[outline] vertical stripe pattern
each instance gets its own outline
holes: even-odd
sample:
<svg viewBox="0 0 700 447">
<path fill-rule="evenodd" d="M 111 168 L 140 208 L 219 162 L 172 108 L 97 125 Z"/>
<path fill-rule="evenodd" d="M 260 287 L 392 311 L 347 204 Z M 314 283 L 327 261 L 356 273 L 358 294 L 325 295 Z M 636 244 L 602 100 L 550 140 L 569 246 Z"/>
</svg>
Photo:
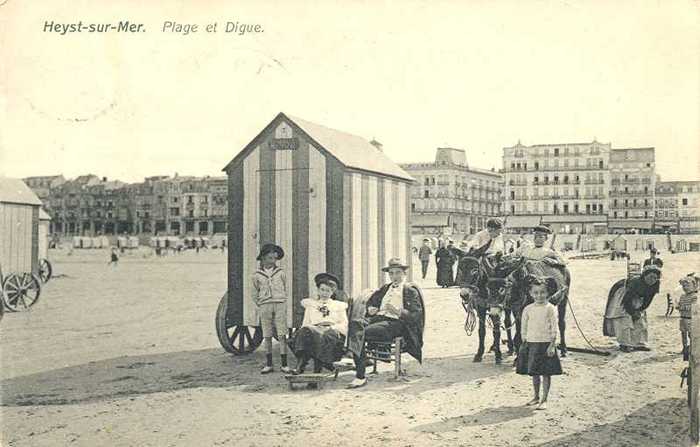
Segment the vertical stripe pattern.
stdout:
<svg viewBox="0 0 700 447">
<path fill-rule="evenodd" d="M 385 246 L 386 236 L 385 216 L 386 214 L 385 201 L 385 179 L 377 179 L 377 250 L 377 259 L 378 263 L 376 272 L 378 284 L 383 283 L 384 275 L 380 268 L 387 264 L 386 263 L 387 259 Z"/>
<path fill-rule="evenodd" d="M 367 221 L 368 227 L 368 240 L 366 245 L 368 250 L 365 257 L 368 264 L 368 287 L 375 288 L 379 286 L 378 280 L 379 278 L 378 273 L 380 270 L 378 259 L 378 229 L 375 223 L 378 218 L 378 213 L 377 206 L 378 202 L 377 195 L 377 178 L 373 176 L 369 176 L 367 180 L 367 185 L 368 195 L 366 205 L 363 209 L 367 212 L 367 218 L 362 221 Z"/>
<path fill-rule="evenodd" d="M 244 189 L 243 198 L 243 239 L 242 243 L 243 255 L 243 324 L 249 326 L 255 326 L 259 324 L 256 306 L 252 299 L 253 292 L 252 277 L 259 264 L 256 259 L 260 249 L 259 240 L 259 223 L 262 212 L 259 206 L 261 186 L 262 179 L 269 180 L 261 176 L 260 167 L 261 149 L 257 148 L 243 161 L 243 185 Z"/>
<path fill-rule="evenodd" d="M 275 243 L 283 248 L 285 252 L 285 257 L 277 264 L 286 272 L 288 297 L 292 296 L 294 289 L 294 261 L 292 228 L 293 220 L 293 170 L 292 155 L 291 151 L 284 151 L 280 150 L 275 152 L 276 161 L 275 182 L 275 200 L 274 204 L 275 214 Z M 293 313 L 293 307 L 288 299 L 287 314 L 288 323 L 292 323 Z"/>
<path fill-rule="evenodd" d="M 363 284 L 362 233 L 362 180 L 360 174 L 352 173 L 350 177 L 352 199 L 352 209 L 350 230 L 352 234 L 352 243 L 351 247 L 352 257 L 352 283 L 351 290 L 356 294 L 363 290 Z"/>
<path fill-rule="evenodd" d="M 244 276 L 244 264 L 255 262 L 254 259 L 247 259 L 243 255 L 244 232 L 256 231 L 256 228 L 244 228 L 244 200 L 240 199 L 250 192 L 244 188 L 244 162 L 228 170 L 229 179 L 228 186 L 229 199 L 228 204 L 229 208 L 228 245 L 228 287 L 227 326 L 238 325 L 244 321 L 243 314 L 244 301 L 243 286 L 246 281 L 250 282 L 252 278 Z M 251 175 L 257 175 L 254 170 Z"/>
<path fill-rule="evenodd" d="M 302 299 L 310 296 L 309 276 L 315 273 L 310 267 L 310 257 L 309 248 L 310 202 L 315 199 L 311 196 L 310 187 L 310 144 L 302 143 L 297 150 L 291 151 L 293 173 L 289 172 L 292 182 L 290 190 L 292 197 L 289 204 L 292 208 L 290 221 L 292 242 L 289 246 L 292 250 L 292 258 L 297 260 L 293 265 L 293 275 L 289 290 L 291 294 L 289 302 L 291 306 L 292 320 L 291 327 L 300 327 L 302 323 L 304 310 L 300 303 Z"/>
<path fill-rule="evenodd" d="M 309 296 L 315 296 L 315 285 L 313 278 L 317 273 L 328 271 L 342 279 L 342 272 L 331 269 L 327 262 L 327 247 L 333 245 L 331 240 L 327 240 L 326 225 L 327 217 L 326 213 L 331 211 L 327 209 L 326 178 L 326 158 L 315 148 L 309 145 L 309 182 L 308 237 L 309 241 L 308 248 L 308 269 L 307 292 Z M 330 253 L 337 258 L 342 258 L 342 249 Z M 336 227 L 334 231 L 342 230 Z M 329 228 L 334 227 L 329 224 Z"/>
</svg>

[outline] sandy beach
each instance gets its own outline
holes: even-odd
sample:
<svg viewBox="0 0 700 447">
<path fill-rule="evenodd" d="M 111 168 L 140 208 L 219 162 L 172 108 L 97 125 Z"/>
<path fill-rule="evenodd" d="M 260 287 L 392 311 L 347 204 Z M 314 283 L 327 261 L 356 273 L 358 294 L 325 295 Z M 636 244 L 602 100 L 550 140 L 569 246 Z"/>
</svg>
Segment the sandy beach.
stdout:
<svg viewBox="0 0 700 447">
<path fill-rule="evenodd" d="M 680 276 L 697 269 L 700 254 L 666 254 L 661 291 L 648 311 L 652 351 L 620 354 L 611 340 L 602 336 L 602 316 L 609 287 L 626 274 L 624 261 L 578 260 L 569 262 L 573 277 L 571 303 L 582 330 L 595 346 L 612 352 L 609 357 L 572 353 L 562 361 L 565 375 L 554 378 L 548 411 L 536 411 L 524 406 L 532 394 L 529 378 L 516 375 L 508 356 L 502 365 L 495 365 L 491 353 L 479 365 L 471 362 L 477 347 L 477 336 L 464 334 L 464 316 L 457 289 L 437 289 L 433 263 L 428 279 L 416 281 L 425 292 L 427 319 L 423 365 L 407 360 L 407 381 L 394 381 L 392 367 L 384 364 L 364 389 L 346 390 L 352 374 L 347 372 L 321 390 L 290 391 L 281 373 L 261 377 L 262 351 L 235 358 L 221 348 L 214 332 L 214 313 L 226 286 L 226 255 L 214 251 L 155 258 L 145 250 L 123 255 L 117 267 L 109 267 L 107 250 L 65 251 L 55 250 L 50 253 L 57 277 L 47 284 L 38 303 L 30 312 L 7 314 L 0 325 L 1 397 L 0 415 L 2 446 L 219 446 L 368 445 L 399 446 L 677 446 L 687 444 L 688 420 L 685 388 L 678 387 L 683 366 L 677 315 L 665 319 L 666 293 L 675 289 Z M 569 310 L 567 335 L 569 346 L 586 347 Z"/>
</svg>

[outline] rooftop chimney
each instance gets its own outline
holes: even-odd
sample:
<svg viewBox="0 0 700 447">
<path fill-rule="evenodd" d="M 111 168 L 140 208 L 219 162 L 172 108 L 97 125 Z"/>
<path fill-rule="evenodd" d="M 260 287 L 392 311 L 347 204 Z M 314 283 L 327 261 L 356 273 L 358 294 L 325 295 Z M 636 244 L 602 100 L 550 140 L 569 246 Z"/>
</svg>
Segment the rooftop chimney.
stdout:
<svg viewBox="0 0 700 447">
<path fill-rule="evenodd" d="M 370 145 L 371 144 L 381 152 L 383 152 L 383 146 L 380 142 L 376 141 L 374 138 L 370 141 Z"/>
<path fill-rule="evenodd" d="M 103 182 L 107 182 L 108 178 L 107 177 L 103 177 L 102 180 Z"/>
</svg>

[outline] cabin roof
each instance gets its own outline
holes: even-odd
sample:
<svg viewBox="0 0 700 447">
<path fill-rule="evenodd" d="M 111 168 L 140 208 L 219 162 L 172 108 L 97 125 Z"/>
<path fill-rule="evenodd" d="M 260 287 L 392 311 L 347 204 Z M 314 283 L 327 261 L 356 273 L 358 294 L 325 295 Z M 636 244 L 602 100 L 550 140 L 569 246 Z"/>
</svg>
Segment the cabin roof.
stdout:
<svg viewBox="0 0 700 447">
<path fill-rule="evenodd" d="M 20 179 L 4 177 L 0 177 L 0 203 L 26 204 L 27 205 L 40 206 L 43 204 L 33 191 Z"/>
<path fill-rule="evenodd" d="M 50 215 L 42 208 L 40 208 L 39 213 L 39 220 L 46 221 L 50 221 L 51 219 Z"/>
<path fill-rule="evenodd" d="M 359 170 L 381 175 L 389 176 L 413 183 L 413 178 L 397 164 L 368 141 L 362 137 L 333 129 L 298 118 L 279 113 L 275 119 L 223 169 L 226 170 L 256 146 L 265 131 L 278 124 L 283 119 L 296 127 L 319 146 L 334 157 L 347 168 Z"/>
</svg>

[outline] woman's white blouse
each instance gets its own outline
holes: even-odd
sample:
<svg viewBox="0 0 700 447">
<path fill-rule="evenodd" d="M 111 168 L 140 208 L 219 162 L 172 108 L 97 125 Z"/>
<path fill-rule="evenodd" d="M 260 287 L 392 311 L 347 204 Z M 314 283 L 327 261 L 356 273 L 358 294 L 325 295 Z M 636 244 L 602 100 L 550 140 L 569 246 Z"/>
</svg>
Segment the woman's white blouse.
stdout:
<svg viewBox="0 0 700 447">
<path fill-rule="evenodd" d="M 347 303 L 331 299 L 327 300 L 322 300 L 315 298 L 302 299 L 301 304 L 305 311 L 302 326 L 313 326 L 322 323 L 330 323 L 332 328 L 347 336 L 348 325 L 347 310 Z M 321 309 L 325 305 L 329 313 L 325 316 Z"/>
</svg>

